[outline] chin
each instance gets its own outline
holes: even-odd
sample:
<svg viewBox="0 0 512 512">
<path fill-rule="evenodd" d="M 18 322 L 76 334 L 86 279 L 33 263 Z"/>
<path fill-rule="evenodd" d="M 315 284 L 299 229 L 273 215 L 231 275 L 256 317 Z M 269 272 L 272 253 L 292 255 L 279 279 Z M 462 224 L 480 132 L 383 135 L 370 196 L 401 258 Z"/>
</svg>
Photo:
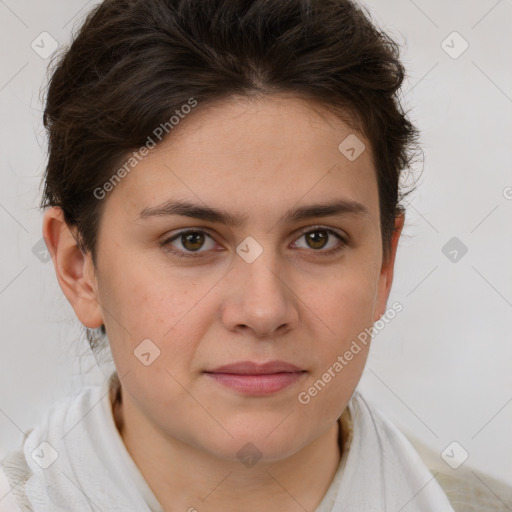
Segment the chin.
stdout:
<svg viewBox="0 0 512 512">
<path fill-rule="evenodd" d="M 306 445 L 311 440 L 306 432 L 299 432 L 284 420 L 282 414 L 277 421 L 252 425 L 250 421 L 231 428 L 225 423 L 226 430 L 234 437 L 227 436 L 218 437 L 212 444 L 212 438 L 205 439 L 202 447 L 216 457 L 228 461 L 241 462 L 249 468 L 256 461 L 263 463 L 273 463 L 287 458 L 293 455 Z"/>
</svg>

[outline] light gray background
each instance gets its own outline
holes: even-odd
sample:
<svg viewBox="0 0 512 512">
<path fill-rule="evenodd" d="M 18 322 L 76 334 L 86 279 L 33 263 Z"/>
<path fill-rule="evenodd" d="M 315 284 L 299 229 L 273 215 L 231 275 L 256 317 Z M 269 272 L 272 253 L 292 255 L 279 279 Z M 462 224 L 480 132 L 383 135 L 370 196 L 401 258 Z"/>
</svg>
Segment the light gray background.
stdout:
<svg viewBox="0 0 512 512">
<path fill-rule="evenodd" d="M 375 337 L 371 356 L 360 386 L 398 425 L 440 453 L 455 439 L 470 455 L 466 462 L 512 484 L 512 257 L 512 174 L 511 170 L 512 96 L 512 1 L 367 0 L 376 21 L 403 45 L 403 58 L 409 74 L 402 97 L 421 131 L 426 160 L 415 167 L 424 169 L 417 193 L 409 198 L 406 227 L 399 247 L 395 280 L 389 303 L 401 301 L 404 310 Z M 71 31 L 95 3 L 81 0 L 0 0 L 0 145 L 0 199 L 1 257 L 0 276 L 1 345 L 0 370 L 0 454 L 20 444 L 22 434 L 53 401 L 99 379 L 109 366 L 98 368 L 86 345 L 74 313 L 59 289 L 51 262 L 42 262 L 31 250 L 41 239 L 41 213 L 38 209 L 40 176 L 45 166 L 45 140 L 41 120 L 40 88 L 45 78 L 47 62 L 30 45 L 45 30 L 62 46 L 69 42 Z M 469 249 L 454 263 L 441 250 L 455 236 Z M 457 31 L 470 47 L 456 59 L 444 51 L 458 52 L 464 42 L 452 32 Z"/>
</svg>

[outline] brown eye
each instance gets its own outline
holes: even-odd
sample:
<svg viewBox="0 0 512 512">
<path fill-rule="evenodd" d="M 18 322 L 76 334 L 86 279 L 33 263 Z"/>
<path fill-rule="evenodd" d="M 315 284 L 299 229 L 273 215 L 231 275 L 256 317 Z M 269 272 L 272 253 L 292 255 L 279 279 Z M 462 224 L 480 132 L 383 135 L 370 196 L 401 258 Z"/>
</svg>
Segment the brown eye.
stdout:
<svg viewBox="0 0 512 512">
<path fill-rule="evenodd" d="M 211 236 L 207 232 L 200 230 L 188 230 L 180 232 L 165 240 L 161 245 L 166 248 L 169 252 L 183 258 L 190 257 L 198 257 L 209 250 L 216 246 Z M 207 247 L 204 251 L 199 249 L 203 249 L 209 238 L 210 242 L 210 247 Z"/>
<path fill-rule="evenodd" d="M 311 248 L 318 249 L 322 249 L 326 244 L 330 235 L 324 230 L 317 230 L 315 231 L 309 232 L 304 235 L 308 244 Z"/>
<path fill-rule="evenodd" d="M 305 249 L 311 249 L 315 252 L 319 252 L 320 254 L 327 255 L 332 254 L 342 249 L 346 244 L 345 239 L 335 231 L 331 229 L 320 227 L 318 227 L 302 233 L 298 240 L 303 239 L 305 240 L 305 246 L 295 245 Z"/>
<path fill-rule="evenodd" d="M 205 237 L 203 233 L 199 232 L 189 232 L 180 235 L 182 244 L 185 249 L 192 251 L 196 251 L 201 248 L 204 242 Z"/>
</svg>

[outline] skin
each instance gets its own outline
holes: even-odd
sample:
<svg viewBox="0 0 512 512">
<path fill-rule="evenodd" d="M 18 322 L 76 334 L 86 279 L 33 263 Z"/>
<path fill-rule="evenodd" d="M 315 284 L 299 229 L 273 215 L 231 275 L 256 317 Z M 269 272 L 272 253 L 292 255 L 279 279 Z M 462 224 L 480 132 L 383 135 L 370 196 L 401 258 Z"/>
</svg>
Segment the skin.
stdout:
<svg viewBox="0 0 512 512">
<path fill-rule="evenodd" d="M 47 210 L 42 231 L 53 258 L 58 281 L 81 323 L 92 329 L 105 325 L 122 388 L 123 403 L 118 412 L 123 421 L 122 439 L 165 511 L 226 511 L 234 505 L 242 511 L 270 510 L 299 511 L 316 509 L 328 488 L 340 461 L 337 421 L 353 393 L 363 371 L 369 349 L 364 347 L 306 406 L 298 401 L 298 394 L 308 389 L 350 346 L 354 339 L 384 314 L 392 282 L 395 256 L 404 218 L 397 216 L 389 260 L 383 260 L 377 182 L 370 145 L 360 134 L 367 148 L 355 161 L 349 161 L 337 148 L 353 130 L 321 106 L 293 97 L 268 96 L 264 98 L 233 98 L 203 109 L 200 105 L 108 194 L 99 230 L 97 268 L 93 266 L 89 253 L 82 254 L 75 242 L 76 230 L 66 225 L 59 207 Z M 220 385 L 203 372 L 241 359 L 264 362 L 277 359 L 287 361 L 307 371 L 299 381 L 269 396 L 247 396 Z M 247 216 L 245 225 L 237 227 L 181 216 L 138 217 L 142 209 L 159 205 L 172 198 L 190 201 Z M 287 209 L 346 198 L 363 204 L 369 213 L 319 217 L 288 223 L 278 223 Z M 248 263 L 237 254 L 236 247 L 250 235 L 264 250 L 254 262 Z M 144 339 L 151 339 L 161 354 L 147 367 L 132 353 Z M 190 243 L 181 236 L 161 247 L 160 243 L 185 228 L 208 229 L 203 241 Z M 263 456 L 253 467 L 246 467 L 236 453 L 250 441 Z M 348 238 L 345 245 L 332 234 L 322 245 L 309 236 L 324 233 L 329 228 Z M 178 258 L 171 249 L 192 254 L 200 257 Z M 336 254 L 325 255 L 326 250 L 342 247 Z"/>
</svg>

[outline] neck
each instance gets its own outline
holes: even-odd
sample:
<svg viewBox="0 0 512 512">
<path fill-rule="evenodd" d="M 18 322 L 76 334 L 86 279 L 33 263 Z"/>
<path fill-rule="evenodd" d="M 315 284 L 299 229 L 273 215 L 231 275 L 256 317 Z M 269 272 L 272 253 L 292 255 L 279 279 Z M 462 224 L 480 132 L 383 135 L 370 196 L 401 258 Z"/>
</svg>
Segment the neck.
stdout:
<svg viewBox="0 0 512 512">
<path fill-rule="evenodd" d="M 259 462 L 250 468 L 244 468 L 237 462 L 218 459 L 203 451 L 165 435 L 145 418 L 129 400 L 121 400 L 120 388 L 112 394 L 114 419 L 125 446 L 164 510 L 169 511 L 180 510 L 201 512 L 207 507 L 209 512 L 218 512 L 232 509 L 232 504 L 237 502 L 237 508 L 248 512 L 266 510 L 294 511 L 301 510 L 315 510 L 328 490 L 340 462 L 340 444 L 341 434 L 339 422 L 311 443 L 287 459 L 272 463 Z"/>
</svg>

